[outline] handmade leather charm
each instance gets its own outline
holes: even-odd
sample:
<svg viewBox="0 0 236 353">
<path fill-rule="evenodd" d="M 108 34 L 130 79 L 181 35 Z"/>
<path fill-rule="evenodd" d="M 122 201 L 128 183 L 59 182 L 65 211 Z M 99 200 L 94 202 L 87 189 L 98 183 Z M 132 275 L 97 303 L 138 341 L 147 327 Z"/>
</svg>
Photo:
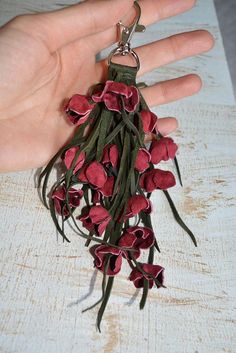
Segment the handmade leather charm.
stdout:
<svg viewBox="0 0 236 353">
<path fill-rule="evenodd" d="M 86 97 L 76 93 L 67 103 L 65 109 L 69 121 L 77 127 L 73 139 L 55 155 L 40 175 L 40 180 L 43 202 L 50 210 L 52 218 L 58 231 L 66 241 L 70 241 L 64 229 L 64 223 L 69 220 L 74 231 L 86 240 L 85 246 L 89 246 L 90 255 L 95 267 L 103 273 L 101 299 L 89 309 L 100 303 L 97 319 L 97 325 L 100 331 L 100 323 L 111 292 L 115 277 L 119 276 L 123 263 L 127 262 L 130 267 L 129 280 L 137 288 L 142 288 L 143 292 L 140 303 L 140 309 L 144 307 L 149 290 L 155 285 L 156 288 L 164 287 L 164 267 L 154 261 L 155 250 L 160 251 L 152 224 L 151 217 L 153 206 L 151 199 L 152 192 L 162 190 L 167 198 L 176 220 L 191 237 L 196 246 L 196 239 L 181 219 L 167 190 L 176 184 L 175 177 L 171 171 L 162 170 L 158 163 L 171 159 L 175 161 L 178 177 L 180 175 L 176 157 L 177 146 L 171 138 L 162 136 L 156 128 L 157 117 L 148 107 L 136 83 L 136 77 L 139 67 L 138 55 L 130 48 L 130 39 L 135 31 L 141 31 L 145 28 L 138 23 L 141 11 L 136 1 L 137 18 L 130 27 L 123 27 L 122 36 L 117 48 L 111 52 L 108 63 L 108 78 L 105 83 L 94 86 Z M 63 166 L 63 171 L 48 195 L 48 184 L 50 174 L 59 158 Z M 118 55 L 131 55 L 137 64 L 133 67 L 114 63 L 112 59 Z M 145 143 L 145 134 L 153 135 L 152 143 Z M 147 260 L 139 260 L 145 256 Z"/>
</svg>

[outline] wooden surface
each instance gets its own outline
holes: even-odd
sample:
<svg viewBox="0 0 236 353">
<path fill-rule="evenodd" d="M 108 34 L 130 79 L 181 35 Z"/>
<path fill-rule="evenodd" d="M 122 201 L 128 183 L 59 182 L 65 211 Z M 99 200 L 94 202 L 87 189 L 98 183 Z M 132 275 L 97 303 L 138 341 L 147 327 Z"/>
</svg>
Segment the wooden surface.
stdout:
<svg viewBox="0 0 236 353">
<path fill-rule="evenodd" d="M 153 199 L 155 206 L 155 228 L 162 252 L 155 260 L 165 267 L 165 279 L 168 289 L 152 290 L 144 310 L 140 312 L 138 306 L 140 295 L 127 280 L 128 268 L 124 267 L 121 274 L 116 278 L 113 292 L 102 325 L 102 335 L 95 330 L 96 308 L 82 315 L 81 310 L 92 304 L 100 297 L 101 275 L 93 272 L 91 258 L 82 240 L 70 233 L 71 244 L 66 244 L 57 236 L 49 214 L 40 203 L 34 183 L 35 170 L 0 176 L 1 247 L 0 254 L 0 283 L 1 289 L 0 314 L 0 353 L 205 353 L 236 353 L 235 330 L 235 249 L 234 240 L 236 229 L 235 198 L 235 153 L 236 149 L 235 128 L 235 105 L 228 71 L 213 5 L 211 0 L 200 0 L 193 11 L 176 18 L 154 25 L 144 35 L 140 35 L 137 43 L 149 41 L 177 32 L 199 28 L 208 28 L 217 39 L 215 49 L 209 53 L 161 68 L 145 77 L 148 83 L 192 72 L 200 73 L 204 82 L 204 89 L 196 96 L 179 102 L 156 108 L 158 116 L 175 116 L 179 118 L 181 128 L 175 133 L 175 138 L 180 147 L 178 159 L 183 173 L 184 189 L 178 186 L 171 192 L 180 212 L 197 237 L 199 246 L 195 248 L 173 219 L 165 199 L 158 193 Z M 18 13 L 36 10 L 40 11 L 59 6 L 59 0 L 50 3 L 42 0 L 32 1 L 0 0 L 0 22 L 3 23 Z"/>
</svg>

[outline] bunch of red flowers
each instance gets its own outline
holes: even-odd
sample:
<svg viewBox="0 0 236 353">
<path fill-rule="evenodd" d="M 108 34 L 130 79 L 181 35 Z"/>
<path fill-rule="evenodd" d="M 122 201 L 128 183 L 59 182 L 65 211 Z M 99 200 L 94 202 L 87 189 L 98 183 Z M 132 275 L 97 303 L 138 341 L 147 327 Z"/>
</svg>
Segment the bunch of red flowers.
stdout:
<svg viewBox="0 0 236 353">
<path fill-rule="evenodd" d="M 121 156 L 117 145 L 113 143 L 104 146 L 102 157 L 99 162 L 95 159 L 86 162 L 86 153 L 80 150 L 80 146 L 72 147 L 66 150 L 62 158 L 65 165 L 68 170 L 73 166 L 73 173 L 78 182 L 89 186 L 92 192 L 91 204 L 83 208 L 77 219 L 82 222 L 83 227 L 98 237 L 102 237 L 113 217 L 104 205 L 105 199 L 114 197 L 114 187 L 119 169 Z M 157 189 L 165 190 L 175 185 L 175 177 L 170 171 L 166 171 L 152 167 L 162 161 L 174 159 L 177 150 L 177 146 L 170 137 L 162 137 L 153 140 L 149 148 L 144 146 L 139 148 L 136 158 L 134 168 L 138 174 L 139 184 L 143 194 L 137 193 L 129 196 L 126 209 L 122 211 L 116 221 L 124 223 L 141 212 L 151 213 L 152 209 L 151 201 L 143 193 L 151 193 Z M 90 250 L 94 258 L 94 266 L 104 272 L 107 255 L 110 259 L 107 269 L 107 276 L 114 276 L 119 273 L 122 263 L 122 259 L 126 259 L 131 264 L 132 259 L 131 253 L 137 261 L 141 253 L 141 249 L 148 249 L 154 245 L 155 237 L 151 228 L 138 225 L 130 227 L 124 227 L 120 236 L 114 244 L 120 247 L 114 247 L 102 244 L 93 246 Z M 87 120 L 96 103 L 103 102 L 108 110 L 121 113 L 122 108 L 120 96 L 124 96 L 124 109 L 130 113 L 134 112 L 139 102 L 139 95 L 136 87 L 113 81 L 108 81 L 102 91 L 89 97 L 76 94 L 71 98 L 66 107 L 69 120 L 78 126 L 84 124 Z M 132 267 L 132 271 L 129 277 L 136 287 L 143 287 L 144 278 L 148 279 L 150 289 L 154 283 L 153 278 L 156 278 L 161 286 L 163 282 L 163 267 L 152 264 L 141 264 L 142 272 L 136 267 Z M 64 184 L 54 191 L 52 197 L 58 214 L 68 216 L 69 212 L 66 203 L 66 195 Z M 156 115 L 148 110 L 141 110 L 140 115 L 144 133 L 154 133 L 157 120 Z M 68 200 L 71 208 L 77 208 L 83 195 L 83 190 L 71 188 L 68 191 Z M 115 191 L 119 193 L 119 188 Z"/>
<path fill-rule="evenodd" d="M 65 108 L 69 121 L 77 127 L 74 137 L 70 143 L 62 148 L 45 169 L 40 178 L 44 178 L 43 193 L 43 200 L 47 207 L 46 192 L 49 175 L 58 157 L 62 159 L 64 166 L 64 174 L 52 189 L 49 205 L 53 219 L 59 232 L 68 241 L 64 231 L 64 227 L 60 226 L 57 215 L 61 216 L 62 224 L 71 217 L 79 234 L 87 239 L 86 247 L 93 241 L 98 244 L 90 246 L 90 252 L 94 260 L 94 266 L 109 278 L 107 286 L 103 291 L 102 304 L 99 312 L 98 327 L 115 277 L 120 272 L 123 261 L 127 261 L 131 268 L 129 279 L 138 288 L 143 288 L 143 295 L 141 300 L 140 307 L 144 306 L 148 291 L 154 284 L 158 287 L 164 287 L 164 268 L 158 264 L 154 264 L 154 251 L 159 249 L 152 225 L 151 214 L 153 207 L 150 198 L 153 191 L 158 190 L 165 191 L 176 184 L 175 178 L 171 171 L 161 170 L 158 163 L 175 158 L 177 146 L 171 138 L 161 136 L 156 128 L 158 117 L 149 110 L 139 91 L 135 85 L 109 80 L 103 87 L 99 86 L 90 97 L 77 94 L 70 99 Z M 145 251 L 149 252 L 147 263 L 139 262 L 140 256 Z M 149 145 L 144 142 L 145 134 L 152 135 L 153 139 Z M 180 225 L 190 234 L 188 229 L 181 219 Z M 178 214 L 167 194 L 174 214 Z M 86 206 L 81 209 L 81 199 L 85 200 Z"/>
</svg>

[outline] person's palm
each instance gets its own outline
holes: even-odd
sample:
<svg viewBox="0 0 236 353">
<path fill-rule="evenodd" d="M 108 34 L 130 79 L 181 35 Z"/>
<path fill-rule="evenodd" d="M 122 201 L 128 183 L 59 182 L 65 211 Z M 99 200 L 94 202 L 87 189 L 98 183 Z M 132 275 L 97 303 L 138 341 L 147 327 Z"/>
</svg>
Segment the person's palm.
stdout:
<svg viewBox="0 0 236 353">
<path fill-rule="evenodd" d="M 7 171 L 19 170 L 43 166 L 72 135 L 75 128 L 68 122 L 62 109 L 64 100 L 75 93 L 85 94 L 90 86 L 105 79 L 106 61 L 96 63 L 96 53 L 108 46 L 117 40 L 115 26 L 124 12 L 130 11 L 129 21 L 132 16 L 132 1 L 122 0 L 108 0 L 90 1 L 56 12 L 18 17 L 0 29 L 0 143 L 0 171 Z M 137 49 L 141 62 L 140 74 L 146 72 L 166 63 L 205 51 L 211 48 L 213 41 L 211 35 L 204 31 L 196 31 L 174 36 Z M 201 81 L 196 75 L 189 75 L 182 78 L 162 83 L 144 89 L 143 94 L 150 105 L 165 103 L 194 93 L 200 89 Z M 177 0 L 179 1 L 167 0 L 158 1 L 156 5 L 150 0 L 139 1 L 143 11 L 141 23 L 146 24 L 153 22 L 158 19 L 179 13 L 191 7 L 195 1 Z M 158 128 L 165 134 L 169 133 L 177 127 L 175 119 L 160 119 Z"/>
</svg>

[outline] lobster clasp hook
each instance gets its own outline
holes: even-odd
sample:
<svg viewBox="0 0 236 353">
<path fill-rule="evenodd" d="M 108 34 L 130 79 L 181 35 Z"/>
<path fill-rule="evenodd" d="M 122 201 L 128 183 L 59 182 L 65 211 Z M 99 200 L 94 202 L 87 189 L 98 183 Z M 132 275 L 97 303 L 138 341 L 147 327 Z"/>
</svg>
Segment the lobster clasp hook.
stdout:
<svg viewBox="0 0 236 353">
<path fill-rule="evenodd" d="M 131 48 L 131 39 L 134 33 L 137 32 L 144 32 L 146 28 L 145 27 L 145 26 L 139 24 L 139 22 L 141 15 L 141 9 L 137 1 L 134 1 L 134 5 L 136 12 L 136 16 L 134 22 L 129 26 L 124 26 L 121 21 L 118 23 L 119 29 L 120 41 L 118 42 L 118 46 L 114 49 L 113 49 L 108 57 L 108 64 L 110 65 L 112 61 L 112 58 L 117 55 L 125 56 L 126 55 L 130 55 L 134 58 L 136 62 L 136 67 L 138 71 L 140 67 L 140 63 L 139 58 L 135 51 Z"/>
<path fill-rule="evenodd" d="M 141 9 L 137 1 L 135 1 L 134 4 L 136 11 L 136 16 L 134 22 L 129 26 L 124 26 L 121 21 L 118 24 L 120 28 L 120 41 L 118 45 L 122 50 L 122 52 L 121 50 L 122 55 L 126 55 L 130 52 L 131 48 L 131 43 L 130 45 L 131 39 L 132 37 L 135 32 L 144 32 L 146 28 L 145 27 L 145 26 L 139 24 L 139 22 L 141 15 Z"/>
</svg>

